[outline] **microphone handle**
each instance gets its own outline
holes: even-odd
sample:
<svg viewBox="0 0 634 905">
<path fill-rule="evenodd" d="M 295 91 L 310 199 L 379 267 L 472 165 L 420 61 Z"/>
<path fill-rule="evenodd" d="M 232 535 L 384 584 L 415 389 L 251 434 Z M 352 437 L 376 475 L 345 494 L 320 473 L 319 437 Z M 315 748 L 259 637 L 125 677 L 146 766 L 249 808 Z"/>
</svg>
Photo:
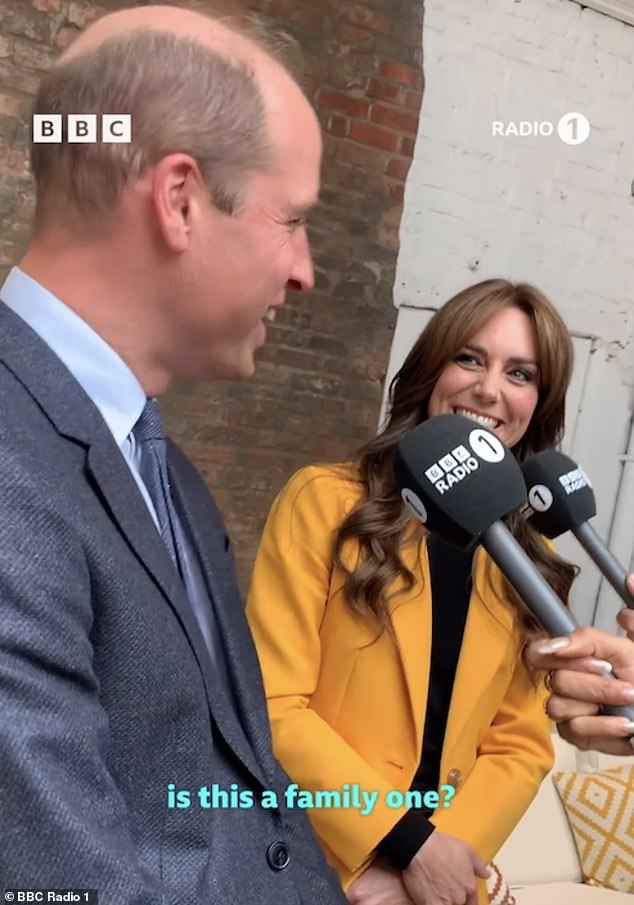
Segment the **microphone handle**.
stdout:
<svg viewBox="0 0 634 905">
<path fill-rule="evenodd" d="M 531 611 L 537 618 L 545 630 L 553 637 L 557 637 L 567 635 L 579 627 L 573 615 L 565 606 L 502 521 L 497 520 L 482 534 L 481 543 L 524 600 Z"/>
<path fill-rule="evenodd" d="M 634 609 L 634 597 L 628 592 L 626 584 L 627 574 L 625 570 L 598 535 L 589 522 L 585 522 L 571 530 L 582 546 L 629 609 Z"/>
<path fill-rule="evenodd" d="M 481 544 L 524 600 L 528 607 L 551 636 L 567 635 L 579 627 L 571 612 L 565 606 L 502 521 L 497 520 L 482 535 Z M 634 705 L 605 705 L 601 711 L 607 715 L 622 717 L 634 723 Z M 629 737 L 630 744 L 634 749 L 634 735 Z M 606 676 L 615 680 L 615 674 L 610 671 Z"/>
</svg>

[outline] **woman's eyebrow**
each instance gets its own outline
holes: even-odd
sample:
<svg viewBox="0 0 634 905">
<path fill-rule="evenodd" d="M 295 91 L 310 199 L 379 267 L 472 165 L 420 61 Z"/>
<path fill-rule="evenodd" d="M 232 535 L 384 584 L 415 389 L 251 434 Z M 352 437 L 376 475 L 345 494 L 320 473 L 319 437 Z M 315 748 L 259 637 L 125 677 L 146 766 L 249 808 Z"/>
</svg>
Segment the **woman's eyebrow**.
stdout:
<svg viewBox="0 0 634 905">
<path fill-rule="evenodd" d="M 512 357 L 508 359 L 509 363 L 530 366 L 538 369 L 538 364 L 535 360 L 526 358 L 518 357 Z"/>
<path fill-rule="evenodd" d="M 538 368 L 538 363 L 532 359 L 517 356 L 513 356 L 508 359 L 508 363 L 517 365 L 517 364 L 535 367 Z M 485 348 L 477 344 L 471 343 L 466 343 L 465 349 L 476 353 L 485 358 L 488 358 L 488 354 Z"/>
</svg>

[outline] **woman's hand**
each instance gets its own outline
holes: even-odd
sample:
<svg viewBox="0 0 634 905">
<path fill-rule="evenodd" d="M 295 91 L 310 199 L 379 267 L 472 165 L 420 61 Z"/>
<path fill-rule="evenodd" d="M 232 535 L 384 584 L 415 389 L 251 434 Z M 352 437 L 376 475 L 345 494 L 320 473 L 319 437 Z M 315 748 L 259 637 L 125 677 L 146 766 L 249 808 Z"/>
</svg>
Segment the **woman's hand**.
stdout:
<svg viewBox="0 0 634 905">
<path fill-rule="evenodd" d="M 466 843 L 458 839 L 435 830 L 420 848 L 403 874 L 404 887 L 416 905 L 478 905 L 477 884 L 477 877 L 485 879 L 489 876 L 489 870 L 472 848 Z"/>
<path fill-rule="evenodd" d="M 350 905 L 414 905 L 413 901 L 408 894 L 403 883 L 401 872 L 387 864 L 375 863 L 366 870 L 347 890 L 347 897 Z"/>
<path fill-rule="evenodd" d="M 558 725 L 558 731 L 563 738 L 582 749 L 592 749 L 612 754 L 630 755 L 634 753 L 628 737 L 634 735 L 634 725 L 623 717 L 601 715 L 601 705 L 634 705 L 634 610 L 624 610 L 619 615 L 619 622 L 628 632 L 629 638 L 616 637 L 591 627 L 578 629 L 568 637 L 530 643 L 527 649 L 527 659 L 534 667 L 549 672 L 549 684 L 552 694 L 547 704 L 547 713 Z M 600 675 L 609 665 L 613 670 L 616 680 Z M 628 586 L 634 595 L 634 576 L 629 576 Z"/>
</svg>

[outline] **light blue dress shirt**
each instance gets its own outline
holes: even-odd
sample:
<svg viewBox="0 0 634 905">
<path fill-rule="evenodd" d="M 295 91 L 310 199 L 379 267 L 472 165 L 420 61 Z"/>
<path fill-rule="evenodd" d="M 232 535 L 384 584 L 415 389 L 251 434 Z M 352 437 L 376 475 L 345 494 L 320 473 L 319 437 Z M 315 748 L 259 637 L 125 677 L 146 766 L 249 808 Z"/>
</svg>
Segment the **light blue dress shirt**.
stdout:
<svg viewBox="0 0 634 905">
<path fill-rule="evenodd" d="M 30 326 L 51 349 L 70 371 L 101 413 L 134 477 L 157 527 L 158 522 L 151 499 L 139 474 L 139 454 L 132 431 L 146 403 L 146 395 L 139 381 L 124 361 L 92 328 L 64 303 L 18 267 L 13 267 L 0 290 L 0 299 Z"/>
</svg>

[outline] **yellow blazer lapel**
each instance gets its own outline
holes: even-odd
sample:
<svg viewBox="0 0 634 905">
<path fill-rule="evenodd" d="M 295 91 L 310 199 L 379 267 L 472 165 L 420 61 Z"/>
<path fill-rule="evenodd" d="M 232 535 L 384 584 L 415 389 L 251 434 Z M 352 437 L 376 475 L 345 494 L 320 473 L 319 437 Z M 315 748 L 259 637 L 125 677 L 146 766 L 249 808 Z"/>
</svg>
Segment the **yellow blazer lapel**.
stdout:
<svg viewBox="0 0 634 905">
<path fill-rule="evenodd" d="M 414 739 L 414 749 L 420 758 L 429 681 L 432 625 L 431 614 L 430 571 L 426 545 L 412 542 L 405 544 L 401 552 L 404 563 L 416 577 L 413 589 L 397 595 L 392 602 L 390 611 L 408 695 L 408 701 Z"/>
<path fill-rule="evenodd" d="M 503 592 L 497 569 L 485 566 L 489 559 L 479 548 L 475 557 L 474 580 L 459 662 L 454 684 L 443 749 L 443 762 L 448 762 L 455 747 L 459 744 L 461 732 L 477 711 L 490 682 L 504 660 L 508 662 L 509 674 L 514 665 L 516 649 L 516 637 L 514 633 L 514 619 L 510 607 L 492 593 L 492 581 L 499 594 Z"/>
</svg>

